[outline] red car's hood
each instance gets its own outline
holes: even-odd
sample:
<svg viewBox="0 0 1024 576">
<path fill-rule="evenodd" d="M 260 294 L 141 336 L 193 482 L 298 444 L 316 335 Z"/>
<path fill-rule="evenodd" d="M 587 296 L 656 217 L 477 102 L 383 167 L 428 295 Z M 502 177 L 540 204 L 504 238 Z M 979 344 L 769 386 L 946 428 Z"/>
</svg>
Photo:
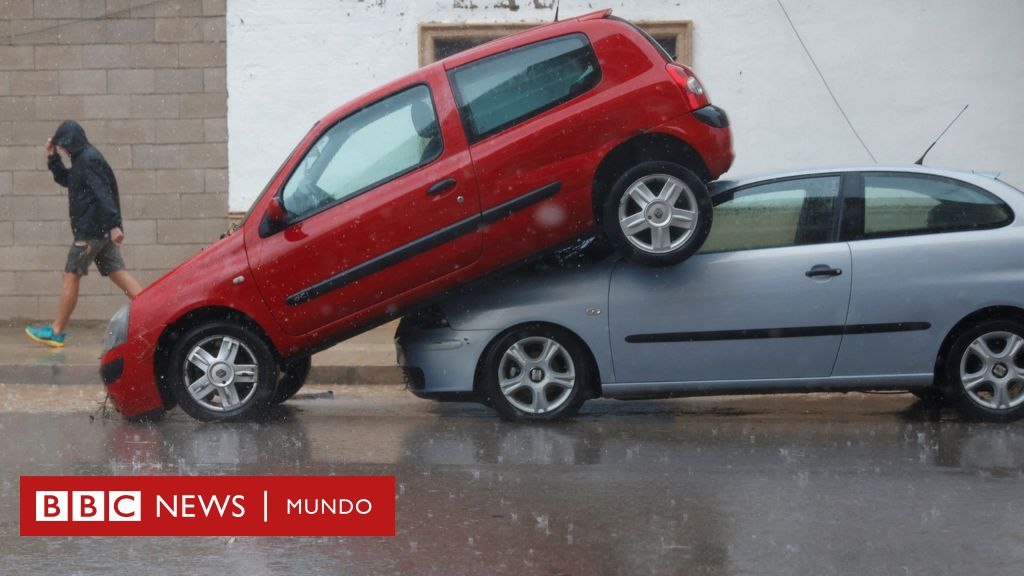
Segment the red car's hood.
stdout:
<svg viewBox="0 0 1024 576">
<path fill-rule="evenodd" d="M 195 282 L 198 276 L 216 276 L 230 273 L 216 265 L 217 261 L 234 254 L 239 250 L 244 251 L 244 242 L 242 234 L 236 233 L 221 239 L 192 256 L 165 274 L 147 287 L 139 294 L 139 298 L 148 296 L 150 292 L 161 292 L 176 291 L 174 285 L 184 280 L 189 285 Z"/>
</svg>

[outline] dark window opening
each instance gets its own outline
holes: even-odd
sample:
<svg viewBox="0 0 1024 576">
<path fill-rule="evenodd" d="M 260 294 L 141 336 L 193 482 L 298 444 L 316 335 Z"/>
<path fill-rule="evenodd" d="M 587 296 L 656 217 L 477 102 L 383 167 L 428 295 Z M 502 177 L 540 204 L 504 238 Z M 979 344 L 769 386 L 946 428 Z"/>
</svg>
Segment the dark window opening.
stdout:
<svg viewBox="0 0 1024 576">
<path fill-rule="evenodd" d="M 863 238 L 876 238 L 995 228 L 1008 224 L 1013 219 L 1010 209 L 998 199 L 978 188 L 955 180 L 928 175 L 879 173 L 864 174 L 864 213 Z"/>
<path fill-rule="evenodd" d="M 440 60 L 495 39 L 490 37 L 475 37 L 473 38 L 434 38 L 434 56 L 436 60 Z"/>
</svg>

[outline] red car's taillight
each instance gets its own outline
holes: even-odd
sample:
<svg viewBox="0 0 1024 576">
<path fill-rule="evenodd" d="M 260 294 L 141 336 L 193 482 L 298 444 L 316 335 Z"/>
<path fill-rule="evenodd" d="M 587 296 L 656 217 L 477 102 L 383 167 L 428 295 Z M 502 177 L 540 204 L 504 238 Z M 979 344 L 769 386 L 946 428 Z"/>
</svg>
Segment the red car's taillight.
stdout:
<svg viewBox="0 0 1024 576">
<path fill-rule="evenodd" d="M 674 63 L 670 63 L 665 66 L 668 73 L 682 90 L 691 110 L 695 110 L 708 105 L 710 101 L 706 91 L 692 69 L 684 65 Z"/>
</svg>

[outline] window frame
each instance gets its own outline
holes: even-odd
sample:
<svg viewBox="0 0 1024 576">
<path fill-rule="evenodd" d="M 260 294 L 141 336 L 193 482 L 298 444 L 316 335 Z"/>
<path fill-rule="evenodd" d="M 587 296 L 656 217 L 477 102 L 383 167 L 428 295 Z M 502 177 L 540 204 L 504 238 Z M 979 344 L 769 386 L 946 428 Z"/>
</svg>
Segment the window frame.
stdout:
<svg viewBox="0 0 1024 576">
<path fill-rule="evenodd" d="M 857 172 L 858 186 L 853 189 L 844 202 L 844 210 L 849 211 L 849 216 L 845 216 L 840 237 L 841 241 L 848 242 L 933 235 L 998 229 L 1008 226 L 1015 221 L 1015 214 L 1011 206 L 997 195 L 979 186 L 956 178 L 936 174 L 890 170 Z M 938 229 L 903 230 L 866 234 L 865 230 L 867 206 L 866 201 L 866 176 L 891 176 L 913 178 L 949 183 L 975 191 L 992 200 L 1006 212 L 1007 216 L 1003 221 L 984 226 L 949 227 Z"/>
<path fill-rule="evenodd" d="M 831 230 L 828 241 L 800 244 L 793 244 L 778 246 L 762 246 L 703 252 L 698 251 L 697 255 L 712 254 L 721 254 L 760 250 L 795 248 L 837 243 L 842 241 L 840 237 L 840 225 L 843 220 L 844 206 L 844 199 L 850 185 L 849 174 L 842 172 L 824 172 L 815 174 L 805 174 L 772 178 L 744 184 L 712 196 L 712 206 L 716 207 L 734 199 L 736 194 L 750 189 L 780 183 L 817 179 L 834 178 L 838 177 L 839 181 L 835 196 L 833 209 Z"/>
<path fill-rule="evenodd" d="M 405 86 L 364 105 L 352 111 L 319 131 L 309 146 L 305 147 L 302 152 L 301 157 L 275 192 L 273 196 L 283 203 L 283 192 L 301 166 L 305 157 L 323 136 L 343 122 L 364 111 L 393 97 L 421 86 L 427 89 L 431 107 L 438 125 L 438 132 L 441 139 L 441 146 L 436 155 L 405 170 L 394 174 L 386 178 L 363 187 L 345 197 L 323 205 L 312 211 L 303 215 L 293 214 L 286 211 L 286 218 L 275 233 L 340 205 L 435 162 L 443 156 L 446 148 L 444 133 L 437 110 L 436 102 L 431 86 L 426 81 L 419 81 Z"/>
<path fill-rule="evenodd" d="M 526 122 L 564 104 L 571 102 L 591 92 L 600 86 L 605 77 L 595 50 L 588 36 L 581 32 L 572 32 L 520 46 L 472 61 L 447 71 L 446 75 L 455 100 L 459 115 L 468 144 L 472 146 Z M 581 37 L 589 50 L 591 63 L 596 70 L 597 76 L 593 83 L 585 90 L 550 102 L 524 115 L 496 126 L 486 132 L 476 133 L 476 122 L 468 112 L 468 104 L 464 101 L 455 79 L 456 73 L 471 67 L 483 65 L 493 59 L 524 51 L 539 46 L 559 41 L 571 37 Z"/>
<path fill-rule="evenodd" d="M 425 66 L 436 61 L 436 40 L 481 40 L 481 44 L 515 34 L 551 22 L 501 23 L 463 23 L 423 22 L 419 25 L 419 66 Z M 652 37 L 663 37 L 674 36 L 676 44 L 676 62 L 692 66 L 693 62 L 693 20 L 639 20 L 627 22 L 640 28 Z"/>
</svg>

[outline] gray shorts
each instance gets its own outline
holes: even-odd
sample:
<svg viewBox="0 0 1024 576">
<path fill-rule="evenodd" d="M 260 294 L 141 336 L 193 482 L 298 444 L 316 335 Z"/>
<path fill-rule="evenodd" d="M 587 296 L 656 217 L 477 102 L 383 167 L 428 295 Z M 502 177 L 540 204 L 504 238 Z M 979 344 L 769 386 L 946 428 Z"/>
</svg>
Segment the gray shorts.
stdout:
<svg viewBox="0 0 1024 576">
<path fill-rule="evenodd" d="M 120 253 L 118 246 L 108 239 L 99 240 L 80 240 L 73 243 L 69 250 L 67 261 L 64 271 L 81 276 L 87 275 L 90 262 L 95 262 L 101 276 L 107 276 L 112 273 L 125 269 L 125 265 Z"/>
</svg>

